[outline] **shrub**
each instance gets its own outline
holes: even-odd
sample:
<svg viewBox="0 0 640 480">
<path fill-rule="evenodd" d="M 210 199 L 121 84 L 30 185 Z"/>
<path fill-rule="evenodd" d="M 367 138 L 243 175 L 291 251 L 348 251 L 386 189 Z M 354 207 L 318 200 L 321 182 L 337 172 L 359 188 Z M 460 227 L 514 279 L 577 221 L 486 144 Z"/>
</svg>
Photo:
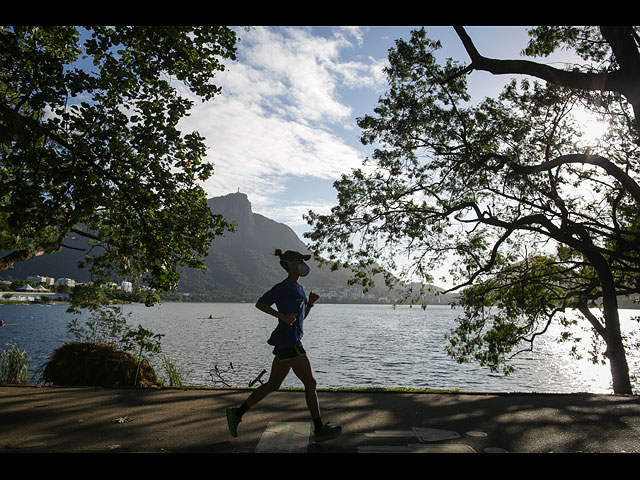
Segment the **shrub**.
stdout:
<svg viewBox="0 0 640 480">
<path fill-rule="evenodd" d="M 161 385 L 154 370 L 145 360 L 138 365 L 138 359 L 131 354 L 117 349 L 112 344 L 97 344 L 88 342 L 86 343 L 67 343 L 55 349 L 45 366 L 42 375 L 42 380 L 46 383 L 51 383 L 55 385 L 78 386 L 135 386 L 146 386 Z"/>
</svg>

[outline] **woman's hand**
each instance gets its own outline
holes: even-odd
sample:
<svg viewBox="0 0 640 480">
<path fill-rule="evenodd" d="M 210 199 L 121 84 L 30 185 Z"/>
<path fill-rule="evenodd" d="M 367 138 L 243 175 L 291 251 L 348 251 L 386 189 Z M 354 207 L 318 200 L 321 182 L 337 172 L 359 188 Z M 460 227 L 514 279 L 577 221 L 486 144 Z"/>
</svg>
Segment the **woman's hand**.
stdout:
<svg viewBox="0 0 640 480">
<path fill-rule="evenodd" d="M 288 314 L 280 312 L 267 305 L 258 302 L 255 306 L 260 310 L 281 320 L 287 325 L 291 325 L 295 322 L 296 318 L 296 314 Z"/>
<path fill-rule="evenodd" d="M 278 314 L 278 318 L 286 324 L 291 326 L 296 320 L 296 314 L 292 313 L 286 314 L 288 313 L 283 313 L 279 312 Z"/>
<path fill-rule="evenodd" d="M 310 292 L 309 299 L 309 304 L 313 305 L 316 301 L 320 298 L 319 295 L 313 292 Z"/>
</svg>

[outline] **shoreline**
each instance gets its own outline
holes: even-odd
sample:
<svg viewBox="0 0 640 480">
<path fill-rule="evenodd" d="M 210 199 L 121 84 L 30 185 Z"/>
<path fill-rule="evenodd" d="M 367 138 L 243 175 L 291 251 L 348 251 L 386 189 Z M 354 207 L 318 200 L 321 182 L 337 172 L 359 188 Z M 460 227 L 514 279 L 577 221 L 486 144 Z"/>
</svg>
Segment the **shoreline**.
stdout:
<svg viewBox="0 0 640 480">
<path fill-rule="evenodd" d="M 316 392 L 321 393 L 403 394 L 466 395 L 481 396 L 485 395 L 496 396 L 592 396 L 640 398 L 640 393 L 628 394 L 593 392 L 582 391 L 568 392 L 520 391 L 499 391 L 489 390 L 483 391 L 448 389 L 422 389 L 410 387 L 317 387 Z M 26 384 L 6 384 L 0 383 L 0 388 L 24 388 L 47 389 L 68 389 L 87 388 L 137 390 L 143 392 L 167 390 L 172 391 L 188 391 L 192 390 L 205 391 L 238 392 L 253 392 L 257 387 L 235 387 L 196 385 L 170 386 L 164 385 L 160 386 L 156 385 L 146 387 L 121 385 L 115 386 L 87 385 L 48 385 Z M 290 392 L 304 393 L 304 387 L 281 387 L 277 391 L 283 393 Z"/>
</svg>

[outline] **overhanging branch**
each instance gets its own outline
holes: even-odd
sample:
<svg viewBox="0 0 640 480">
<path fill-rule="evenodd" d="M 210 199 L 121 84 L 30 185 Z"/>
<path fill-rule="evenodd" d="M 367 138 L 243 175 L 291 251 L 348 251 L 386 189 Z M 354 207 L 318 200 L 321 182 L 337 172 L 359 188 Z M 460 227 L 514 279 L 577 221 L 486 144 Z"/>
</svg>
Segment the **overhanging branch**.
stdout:
<svg viewBox="0 0 640 480">
<path fill-rule="evenodd" d="M 527 60 L 507 60 L 487 58 L 481 55 L 462 26 L 453 26 L 471 60 L 471 64 L 465 71 L 482 70 L 496 75 L 505 74 L 514 74 L 529 75 L 559 86 L 588 91 L 607 91 L 620 93 L 630 102 L 633 108 L 636 125 L 636 131 L 640 134 L 640 55 L 637 45 L 637 35 L 632 27 L 601 27 L 601 31 L 605 39 L 611 46 L 620 68 L 614 71 L 593 73 L 589 72 L 569 71 L 552 67 L 547 65 Z"/>
<path fill-rule="evenodd" d="M 519 74 L 528 75 L 565 87 L 586 90 L 601 90 L 621 92 L 621 76 L 619 72 L 603 73 L 587 73 L 563 70 L 528 60 L 507 60 L 487 58 L 481 55 L 476 48 L 471 39 L 462 26 L 453 26 L 472 62 L 471 67 L 476 70 L 483 70 L 493 74 Z"/>
<path fill-rule="evenodd" d="M 26 249 L 16 250 L 0 258 L 0 271 L 11 270 L 16 263 L 32 259 L 45 254 L 57 251 L 60 247 L 61 242 L 57 241 L 53 242 L 49 242 L 32 249 Z"/>
<path fill-rule="evenodd" d="M 597 332 L 603 339 L 607 339 L 606 333 L 606 329 L 604 325 L 591 313 L 586 303 L 586 298 L 578 305 L 578 309 L 589 322 Z"/>
<path fill-rule="evenodd" d="M 489 154 L 482 157 L 483 159 L 496 158 L 501 161 L 500 167 L 506 164 L 515 172 L 524 175 L 547 171 L 553 168 L 566 164 L 588 164 L 600 167 L 617 180 L 640 206 L 640 186 L 627 174 L 622 169 L 606 158 L 599 155 L 577 154 L 572 154 L 562 155 L 546 162 L 537 165 L 527 166 L 521 165 L 514 162 L 509 158 L 498 154 Z"/>
</svg>

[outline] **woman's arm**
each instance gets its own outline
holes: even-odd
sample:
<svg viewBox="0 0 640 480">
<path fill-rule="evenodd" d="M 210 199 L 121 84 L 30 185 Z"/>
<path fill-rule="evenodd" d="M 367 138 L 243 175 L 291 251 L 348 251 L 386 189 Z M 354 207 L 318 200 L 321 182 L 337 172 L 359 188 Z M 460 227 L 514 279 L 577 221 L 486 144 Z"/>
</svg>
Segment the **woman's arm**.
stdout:
<svg viewBox="0 0 640 480">
<path fill-rule="evenodd" d="M 309 314 L 311 309 L 314 305 L 315 302 L 319 299 L 319 295 L 316 294 L 312 292 L 310 292 L 309 298 L 305 311 L 305 319 Z"/>
<path fill-rule="evenodd" d="M 279 319 L 288 325 L 292 325 L 296 319 L 296 315 L 292 313 L 288 314 L 282 313 L 272 308 L 271 306 L 258 302 L 255 306 L 260 310 Z"/>
</svg>

